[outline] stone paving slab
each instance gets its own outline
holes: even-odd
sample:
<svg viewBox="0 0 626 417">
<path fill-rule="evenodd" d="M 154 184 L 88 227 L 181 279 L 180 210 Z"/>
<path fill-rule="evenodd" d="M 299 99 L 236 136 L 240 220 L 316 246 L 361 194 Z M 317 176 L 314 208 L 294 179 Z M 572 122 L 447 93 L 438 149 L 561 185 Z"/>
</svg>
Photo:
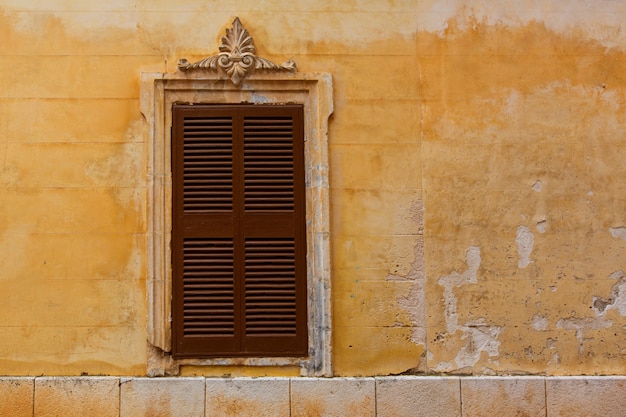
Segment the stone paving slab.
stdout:
<svg viewBox="0 0 626 417">
<path fill-rule="evenodd" d="M 376 380 L 377 417 L 461 417 L 460 389 L 460 379 L 456 377 L 383 377 Z"/>
<path fill-rule="evenodd" d="M 371 378 L 292 378 L 291 383 L 291 417 L 306 417 L 313 416 L 336 417 L 375 417 L 375 380 Z"/>
<path fill-rule="evenodd" d="M 181 378 L 122 378 L 120 388 L 120 417 L 205 417 L 205 378 L 197 378 L 179 377 Z"/>
<path fill-rule="evenodd" d="M 206 417 L 238 416 L 243 417 L 284 417 L 290 415 L 290 378 L 240 378 L 234 379 L 208 378 L 206 382 Z"/>
<path fill-rule="evenodd" d="M 33 403 L 34 377 L 0 377 L 0 416 L 25 417 L 29 417 L 33 415 Z"/>
<path fill-rule="evenodd" d="M 35 379 L 34 394 L 34 416 L 57 417 L 80 416 L 119 417 L 119 378 L 115 377 L 39 377 Z"/>
<path fill-rule="evenodd" d="M 503 416 L 545 416 L 546 402 L 544 378 L 538 377 L 461 377 L 462 417 Z"/>
<path fill-rule="evenodd" d="M 587 417 L 626 417 L 626 377 L 563 377 L 553 378 L 549 377 L 544 379 L 546 384 L 547 412 L 548 417 L 582 416 Z"/>
</svg>

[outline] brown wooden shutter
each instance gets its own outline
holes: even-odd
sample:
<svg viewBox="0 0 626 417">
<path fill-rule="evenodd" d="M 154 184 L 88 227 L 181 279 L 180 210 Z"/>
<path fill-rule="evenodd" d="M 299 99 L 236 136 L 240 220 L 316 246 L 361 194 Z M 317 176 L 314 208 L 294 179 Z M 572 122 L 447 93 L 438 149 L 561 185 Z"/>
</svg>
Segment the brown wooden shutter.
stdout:
<svg viewBox="0 0 626 417">
<path fill-rule="evenodd" d="M 172 145 L 173 199 L 172 261 L 173 281 L 173 354 L 177 357 L 303 355 L 307 354 L 305 204 L 303 130 L 303 109 L 301 105 L 262 106 L 252 105 L 175 105 L 173 109 Z"/>
</svg>

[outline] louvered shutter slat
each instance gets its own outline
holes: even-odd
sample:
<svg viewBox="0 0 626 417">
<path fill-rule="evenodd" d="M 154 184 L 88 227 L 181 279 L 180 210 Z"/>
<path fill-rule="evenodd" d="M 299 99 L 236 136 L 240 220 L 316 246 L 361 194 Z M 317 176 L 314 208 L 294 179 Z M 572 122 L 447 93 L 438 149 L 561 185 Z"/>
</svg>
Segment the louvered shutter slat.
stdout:
<svg viewBox="0 0 626 417">
<path fill-rule="evenodd" d="M 245 244 L 244 327 L 245 336 L 244 343 L 249 349 L 257 349 L 261 346 L 278 351 L 306 353 L 306 286 L 304 228 L 304 169 L 301 109 L 286 111 L 269 111 L 244 117 L 244 178 Z"/>
<path fill-rule="evenodd" d="M 223 210 L 227 211 L 232 210 L 232 195 L 233 185 L 232 168 L 233 160 L 232 137 L 232 117 L 186 117 L 183 122 L 183 133 L 184 137 L 183 152 L 183 189 L 184 208 L 185 212 L 196 211 Z"/>
<path fill-rule="evenodd" d="M 272 210 L 294 211 L 294 124 L 293 117 L 287 116 L 268 116 L 263 118 L 253 117 L 245 117 L 244 122 L 244 134 L 245 138 L 244 153 L 245 177 L 245 211 L 261 210 L 263 211 Z"/>
<path fill-rule="evenodd" d="M 296 335 L 296 303 L 295 268 L 295 249 L 293 239 L 268 239 L 264 240 L 256 239 L 246 241 L 246 259 L 245 263 L 246 283 L 245 288 L 246 334 L 251 335 L 259 334 L 264 335 L 270 335 L 274 333 Z M 275 273 L 280 267 L 282 274 Z"/>
<path fill-rule="evenodd" d="M 186 107 L 177 112 L 176 107 L 173 113 L 172 161 L 173 171 L 173 229 L 172 250 L 173 282 L 173 345 L 175 356 L 201 356 L 207 352 L 206 347 L 209 343 L 215 352 L 232 353 L 240 349 L 237 333 L 237 299 L 235 277 L 235 243 L 233 233 L 234 216 L 233 211 L 233 116 L 227 113 L 208 115 L 195 109 Z"/>
</svg>

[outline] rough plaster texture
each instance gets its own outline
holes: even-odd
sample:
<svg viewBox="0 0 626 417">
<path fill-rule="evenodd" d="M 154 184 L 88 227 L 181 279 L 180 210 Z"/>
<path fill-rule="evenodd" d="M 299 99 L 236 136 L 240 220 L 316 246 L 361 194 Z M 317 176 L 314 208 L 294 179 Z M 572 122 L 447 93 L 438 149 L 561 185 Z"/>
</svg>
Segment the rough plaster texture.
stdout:
<svg viewBox="0 0 626 417">
<path fill-rule="evenodd" d="M 205 415 L 205 380 L 201 378 L 136 378 L 130 379 L 122 378 L 120 382 L 120 415 L 126 417 L 201 417 Z"/>
<path fill-rule="evenodd" d="M 322 379 L 303 378 L 291 380 L 291 416 L 296 417 L 321 416 L 333 417 L 354 416 L 361 416 L 366 417 L 375 416 L 375 380 L 371 378 L 356 379 L 352 378 L 344 378 Z"/>
<path fill-rule="evenodd" d="M 216 417 L 232 415 L 244 417 L 280 417 L 290 415 L 290 380 L 286 378 L 257 378 L 253 379 L 206 379 L 206 417 Z"/>
<path fill-rule="evenodd" d="M 405 372 L 516 373 L 558 375 L 626 373 L 626 321 L 623 282 L 613 274 L 624 269 L 626 213 L 625 169 L 626 35 L 623 29 L 626 7 L 619 1 L 456 0 L 327 2 L 303 1 L 144 1 L 0 0 L 0 271 L 0 294 L 10 294 L 0 306 L 0 369 L 7 375 L 147 375 L 147 341 L 148 242 L 151 178 L 145 116 L 140 113 L 140 72 L 174 72 L 179 57 L 195 60 L 216 52 L 217 40 L 236 15 L 255 37 L 258 54 L 279 63 L 293 58 L 302 72 L 332 73 L 335 111 L 328 126 L 329 229 L 324 236 L 331 248 L 328 292 L 333 313 L 332 373 L 344 376 L 401 374 Z M 254 364 L 230 361 L 235 373 L 277 374 L 281 367 L 265 372 L 262 359 Z M 468 263 L 468 248 L 480 248 L 480 263 Z M 454 276 L 472 279 L 457 286 Z M 281 364 L 287 374 L 295 363 Z"/>
<path fill-rule="evenodd" d="M 587 36 L 597 23 L 592 16 L 576 30 L 555 31 L 553 20 L 557 15 L 563 21 L 583 19 L 579 3 L 573 8 L 552 14 L 529 2 L 505 5 L 496 12 L 480 1 L 458 11 L 453 1 L 443 14 L 457 10 L 458 14 L 447 21 L 437 36 L 425 30 L 418 34 L 423 96 L 431 97 L 423 102 L 425 213 L 427 299 L 428 368 L 432 370 L 460 371 L 481 374 L 512 372 L 560 374 L 616 374 L 623 373 L 624 319 L 617 308 L 609 310 L 604 317 L 597 318 L 593 303 L 601 297 L 610 304 L 615 281 L 609 276 L 624 267 L 620 252 L 624 250 L 623 241 L 606 232 L 623 224 L 623 215 L 618 208 L 625 197 L 613 174 L 624 169 L 610 149 L 624 150 L 615 132 L 622 132 L 625 125 L 620 109 L 625 86 L 611 62 L 623 62 L 621 48 L 608 50 Z M 462 349 L 468 349 L 467 334 L 449 328 L 453 316 L 458 324 L 477 323 L 499 330 L 493 349 L 460 364 L 457 360 Z M 480 247 L 481 261 L 474 284 L 454 288 L 455 316 L 448 314 L 451 304 L 445 301 L 447 288 L 436 282 L 454 271 L 462 274 L 464 253 L 471 246 Z M 505 19 L 496 24 L 492 18 L 502 12 L 521 16 L 517 24 Z M 542 16 L 537 22 L 524 21 L 530 11 Z M 525 38 L 524 54 L 516 52 L 516 43 Z M 577 57 L 594 55 L 594 64 Z M 539 58 L 530 65 L 524 56 Z M 461 67 L 465 70 L 456 73 L 451 69 Z"/>
<path fill-rule="evenodd" d="M 33 408 L 34 378 L 22 377 L 23 378 L 0 377 L 0 416 L 8 416 L 23 417 L 32 416 Z"/>
<path fill-rule="evenodd" d="M 34 415 L 50 417 L 81 416 L 95 415 L 105 417 L 117 417 L 120 413 L 120 401 L 119 378 L 109 377 L 41 377 L 35 379 L 34 394 Z"/>
<path fill-rule="evenodd" d="M 460 386 L 460 378 L 450 377 L 445 378 L 437 377 L 420 378 L 410 377 L 394 377 L 390 378 L 377 378 L 376 395 L 377 417 L 461 417 Z"/>
</svg>

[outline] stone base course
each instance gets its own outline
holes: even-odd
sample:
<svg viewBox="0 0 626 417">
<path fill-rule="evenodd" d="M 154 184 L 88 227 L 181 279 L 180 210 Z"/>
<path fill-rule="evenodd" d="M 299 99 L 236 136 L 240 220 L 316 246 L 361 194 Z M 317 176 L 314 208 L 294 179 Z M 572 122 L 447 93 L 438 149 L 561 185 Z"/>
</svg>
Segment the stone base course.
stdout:
<svg viewBox="0 0 626 417">
<path fill-rule="evenodd" d="M 28 416 L 33 416 L 34 378 L 21 377 L 5 378 L 0 378 L 0 416 L 13 416 L 17 417 Z"/>
<path fill-rule="evenodd" d="M 63 377 L 37 377 L 34 382 L 34 404 L 33 413 L 37 416 L 55 417 L 84 416 L 115 417 L 119 415 L 119 400 L 120 396 L 119 385 L 119 378 L 111 377 L 77 377 L 73 378 Z"/>
<path fill-rule="evenodd" d="M 130 417 L 155 417 L 159 416 L 180 417 L 205 417 L 205 382 L 204 378 L 120 378 L 120 396 L 119 415 Z"/>
<path fill-rule="evenodd" d="M 377 392 L 377 416 L 384 417 L 407 416 L 416 417 L 461 416 L 461 390 L 459 378 L 437 377 L 420 378 L 406 377 L 398 377 L 396 378 L 376 378 Z"/>
<path fill-rule="evenodd" d="M 380 417 L 461 417 L 484 416 L 596 417 L 626 416 L 626 377 L 469 377 L 404 376 L 400 377 L 340 378 L 141 378 L 115 377 L 0 377 L 0 416 L 102 416 L 106 417 L 157 416 L 161 417 L 176 416 L 301 417 L 317 416 Z"/>
<path fill-rule="evenodd" d="M 330 378 L 326 379 L 312 378 L 299 378 L 291 380 L 291 417 L 325 416 L 330 417 L 360 416 L 365 417 L 373 417 L 377 414 L 375 408 L 376 382 L 374 378 Z"/>
<path fill-rule="evenodd" d="M 231 379 L 209 378 L 206 382 L 206 417 L 237 416 L 273 417 L 290 415 L 290 378 L 235 378 Z"/>
</svg>

